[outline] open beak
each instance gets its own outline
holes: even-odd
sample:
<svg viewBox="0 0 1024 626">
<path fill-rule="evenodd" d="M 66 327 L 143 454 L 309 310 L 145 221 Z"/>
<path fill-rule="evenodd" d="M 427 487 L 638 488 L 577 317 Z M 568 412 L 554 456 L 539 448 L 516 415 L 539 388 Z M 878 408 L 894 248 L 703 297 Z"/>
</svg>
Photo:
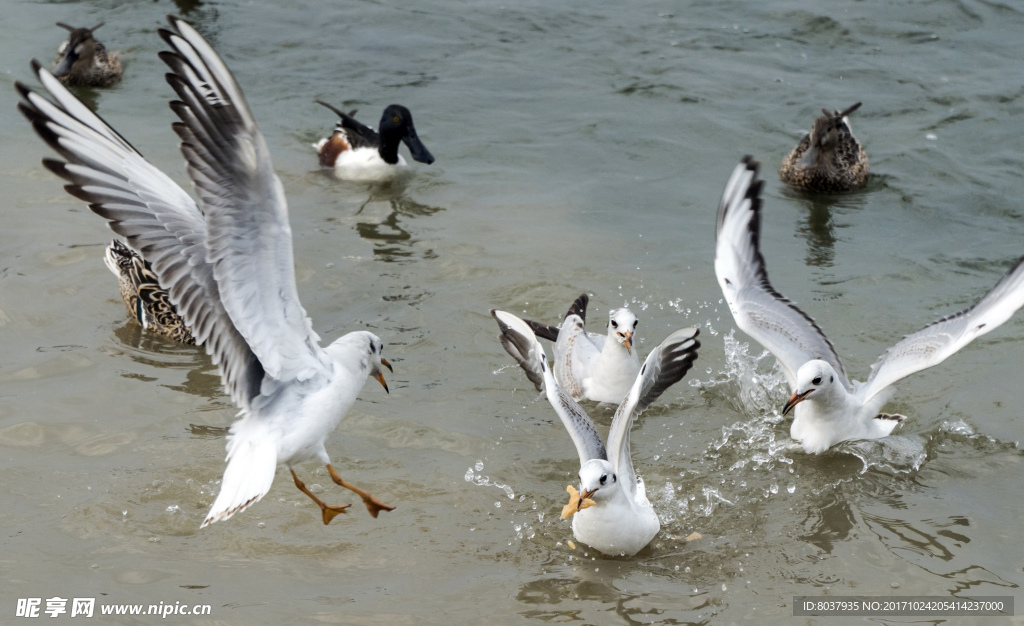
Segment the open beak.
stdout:
<svg viewBox="0 0 1024 626">
<path fill-rule="evenodd" d="M 815 389 L 810 389 L 802 394 L 795 392 L 793 394 L 786 403 L 783 409 L 783 414 L 784 416 L 798 404 L 807 398 Z"/>
<path fill-rule="evenodd" d="M 413 159 L 419 162 L 427 164 L 432 164 L 435 160 L 434 156 L 427 149 L 420 140 L 415 129 L 410 125 L 402 139 L 408 148 Z"/>
<path fill-rule="evenodd" d="M 632 340 L 633 333 L 630 331 L 625 332 L 625 339 L 622 344 L 627 348 L 627 353 L 631 354 Z"/>
<path fill-rule="evenodd" d="M 373 374 L 373 376 L 383 387 L 387 393 L 390 393 L 388 387 L 381 371 L 378 371 Z M 393 369 L 389 362 L 385 359 L 381 357 L 381 364 L 385 366 L 393 373 Z"/>
<path fill-rule="evenodd" d="M 581 490 L 581 493 L 577 508 L 577 512 L 580 510 L 584 501 L 592 496 L 596 493 L 597 489 L 591 489 L 593 490 L 585 491 Z"/>
</svg>

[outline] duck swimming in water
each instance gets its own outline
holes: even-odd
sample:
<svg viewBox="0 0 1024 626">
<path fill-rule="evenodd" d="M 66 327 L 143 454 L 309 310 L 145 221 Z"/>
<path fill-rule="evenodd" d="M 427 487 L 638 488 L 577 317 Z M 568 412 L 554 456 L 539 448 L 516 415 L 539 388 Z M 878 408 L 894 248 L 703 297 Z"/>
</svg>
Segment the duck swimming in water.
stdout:
<svg viewBox="0 0 1024 626">
<path fill-rule="evenodd" d="M 139 322 L 147 331 L 184 344 L 195 345 L 195 340 L 189 328 L 174 307 L 166 290 L 160 286 L 157 276 L 149 262 L 145 261 L 139 252 L 118 240 L 113 240 L 107 249 L 104 260 L 109 270 L 118 277 L 121 294 L 129 316 Z"/>
<path fill-rule="evenodd" d="M 779 172 L 782 182 L 811 191 L 828 193 L 850 191 L 861 187 L 866 183 L 869 172 L 868 158 L 862 146 L 853 135 L 847 116 L 862 106 L 860 101 L 845 110 L 830 112 L 822 108 L 823 115 L 815 120 L 811 130 L 784 160 Z"/>
<path fill-rule="evenodd" d="M 340 178 L 347 180 L 368 181 L 384 181 L 395 177 L 401 169 L 406 167 L 406 161 L 398 152 L 399 142 L 405 143 L 413 159 L 421 163 L 430 164 L 436 160 L 419 139 L 410 112 L 406 107 L 394 104 L 387 107 L 383 112 L 378 132 L 354 119 L 355 111 L 346 113 L 322 101 L 315 101 L 339 115 L 339 122 L 330 137 L 322 139 L 312 146 L 318 151 L 320 164 L 326 167 L 332 167 Z"/>
<path fill-rule="evenodd" d="M 106 87 L 118 81 L 124 72 L 117 52 L 108 52 L 103 44 L 94 38 L 93 33 L 105 23 L 101 23 L 91 28 L 78 28 L 62 23 L 56 25 L 70 31 L 69 38 L 58 48 L 58 58 L 53 70 L 53 75 L 66 85 L 86 87 Z"/>
</svg>

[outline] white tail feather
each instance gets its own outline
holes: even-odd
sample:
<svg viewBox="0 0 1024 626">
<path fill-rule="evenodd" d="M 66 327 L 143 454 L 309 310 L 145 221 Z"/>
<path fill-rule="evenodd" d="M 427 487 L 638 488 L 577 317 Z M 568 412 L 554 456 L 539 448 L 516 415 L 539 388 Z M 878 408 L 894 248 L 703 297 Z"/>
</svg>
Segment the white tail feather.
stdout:
<svg viewBox="0 0 1024 626">
<path fill-rule="evenodd" d="M 240 512 L 261 499 L 270 489 L 276 472 L 277 462 L 277 448 L 274 438 L 267 433 L 266 425 L 246 417 L 232 425 L 228 446 L 227 465 L 223 478 L 220 491 L 207 517 L 202 524 L 201 528 L 218 521 L 227 520 L 236 513 Z"/>
</svg>

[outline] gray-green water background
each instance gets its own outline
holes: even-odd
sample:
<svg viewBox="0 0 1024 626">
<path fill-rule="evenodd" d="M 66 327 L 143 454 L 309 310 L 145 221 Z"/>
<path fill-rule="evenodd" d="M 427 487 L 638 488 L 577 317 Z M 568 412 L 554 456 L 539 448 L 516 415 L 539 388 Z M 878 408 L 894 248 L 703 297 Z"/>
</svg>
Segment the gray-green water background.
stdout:
<svg viewBox="0 0 1024 626">
<path fill-rule="evenodd" d="M 1020 521 L 1024 314 L 940 365 L 903 382 L 890 409 L 910 416 L 892 443 L 852 446 L 814 458 L 788 448 L 788 422 L 773 415 L 788 394 L 771 358 L 734 327 L 713 275 L 714 212 L 726 178 L 744 152 L 762 159 L 766 178 L 763 247 L 773 283 L 825 327 L 853 377 L 865 378 L 874 359 L 902 335 L 975 302 L 1024 251 L 1022 11 L 1014 2 L 808 2 L 313 2 L 28 2 L 5 0 L 0 18 L 0 468 L 0 622 L 12 621 L 17 597 L 96 597 L 99 602 L 212 604 L 212 618 L 178 618 L 178 623 L 731 623 L 789 619 L 793 595 L 1014 595 L 1024 581 Z M 149 339 L 128 321 L 101 253 L 113 234 L 39 162 L 50 154 L 15 109 L 14 80 L 31 81 L 29 58 L 50 62 L 64 33 L 53 22 L 103 26 L 97 37 L 126 56 L 124 80 L 112 89 L 82 92 L 110 124 L 188 190 L 155 31 L 168 13 L 182 14 L 206 34 L 236 75 L 265 134 L 289 199 L 300 296 L 325 342 L 360 327 L 377 331 L 395 368 L 389 396 L 372 381 L 327 446 L 342 475 L 399 507 L 374 521 L 358 504 L 328 527 L 282 470 L 265 500 L 226 523 L 198 531 L 224 469 L 224 432 L 236 413 L 203 351 Z M 554 414 L 498 345 L 488 309 L 496 306 L 555 324 L 576 294 L 592 293 L 592 321 L 627 303 L 639 314 L 642 355 L 673 329 L 699 323 L 704 344 L 695 369 L 634 425 L 633 454 L 664 527 L 651 546 L 633 558 L 605 558 L 580 545 L 570 550 L 571 528 L 557 516 L 578 467 L 571 444 Z M 372 126 L 389 103 L 408 105 L 436 162 L 397 186 L 378 187 L 338 182 L 319 169 L 310 145 L 335 123 L 315 97 L 351 109 Z M 850 122 L 869 152 L 874 178 L 863 192 L 822 199 L 782 188 L 774 171 L 822 107 L 841 108 L 864 101 Z M 353 500 L 313 463 L 299 470 L 331 503 Z M 612 411 L 587 405 L 605 430 Z"/>
</svg>

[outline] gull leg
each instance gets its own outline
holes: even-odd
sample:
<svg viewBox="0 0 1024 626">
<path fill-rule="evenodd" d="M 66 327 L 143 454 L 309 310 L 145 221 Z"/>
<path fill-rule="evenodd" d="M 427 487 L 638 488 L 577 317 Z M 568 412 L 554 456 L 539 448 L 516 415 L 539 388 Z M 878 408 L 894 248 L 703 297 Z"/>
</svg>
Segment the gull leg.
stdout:
<svg viewBox="0 0 1024 626">
<path fill-rule="evenodd" d="M 324 525 L 328 525 L 335 516 L 346 511 L 350 505 L 338 505 L 334 506 L 326 504 L 310 491 L 291 468 L 289 468 L 296 486 L 301 491 L 313 500 L 321 508 Z"/>
<path fill-rule="evenodd" d="M 332 478 L 335 483 L 356 493 L 361 497 L 371 516 L 376 518 L 381 510 L 391 511 L 395 508 L 380 501 L 369 493 L 346 482 L 338 475 L 330 463 L 326 466 Z"/>
</svg>

